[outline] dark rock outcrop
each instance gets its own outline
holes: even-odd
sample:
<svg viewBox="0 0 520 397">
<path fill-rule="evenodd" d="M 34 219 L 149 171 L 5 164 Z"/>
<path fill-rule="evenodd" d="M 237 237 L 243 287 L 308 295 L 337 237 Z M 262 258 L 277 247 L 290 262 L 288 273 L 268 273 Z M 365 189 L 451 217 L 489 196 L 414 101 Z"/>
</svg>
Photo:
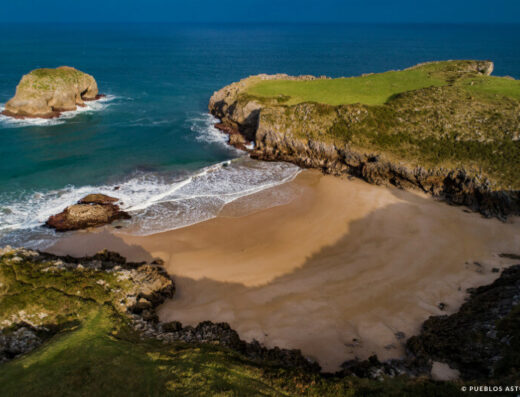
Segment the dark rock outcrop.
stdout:
<svg viewBox="0 0 520 397">
<path fill-rule="evenodd" d="M 38 330 L 26 324 L 20 324 L 16 329 L 7 331 L 0 330 L 0 363 L 3 362 L 8 361 L 21 355 L 29 352 L 40 346 L 43 342 L 43 338 L 38 335 Z"/>
<path fill-rule="evenodd" d="M 196 327 L 188 326 L 183 327 L 181 323 L 176 321 L 167 323 L 152 322 L 145 318 L 137 318 L 134 322 L 134 326 L 145 335 L 167 342 L 180 341 L 187 343 L 207 343 L 219 345 L 237 352 L 258 363 L 290 368 L 296 368 L 315 373 L 321 372 L 319 364 L 303 356 L 300 350 L 296 349 L 290 350 L 277 347 L 271 348 L 267 348 L 255 340 L 249 343 L 241 340 L 237 332 L 230 327 L 228 323 L 215 323 L 207 321 L 198 324 Z"/>
<path fill-rule="evenodd" d="M 464 379 L 490 379 L 508 376 L 517 376 L 520 368 L 520 265 L 515 265 L 505 270 L 497 280 L 491 284 L 470 290 L 470 297 L 456 314 L 430 317 L 423 325 L 420 334 L 407 340 L 407 350 L 415 358 L 425 363 L 432 360 L 445 362 L 459 371 Z"/>
<path fill-rule="evenodd" d="M 255 142 L 255 150 L 251 151 L 251 157 L 261 160 L 270 161 L 288 161 L 305 168 L 316 168 L 333 175 L 353 175 L 370 183 L 380 185 L 390 185 L 405 189 L 418 189 L 435 197 L 452 204 L 465 206 L 488 217 L 498 217 L 502 219 L 512 214 L 520 214 L 520 191 L 501 191 L 493 190 L 488 181 L 470 175 L 463 169 L 429 169 L 421 167 L 411 168 L 401 164 L 390 161 L 377 154 L 358 152 L 347 147 L 339 148 L 334 145 L 313 140 L 303 141 L 293 138 L 288 134 L 281 134 L 270 129 L 265 129 L 260 125 Z"/>
<path fill-rule="evenodd" d="M 95 227 L 109 224 L 116 220 L 125 219 L 129 219 L 130 215 L 120 209 L 118 205 L 114 204 L 118 199 L 100 194 L 92 194 L 83 198 L 76 204 L 68 207 L 60 213 L 52 216 L 48 219 L 45 225 L 60 232 L 83 229 L 91 227 Z"/>
</svg>

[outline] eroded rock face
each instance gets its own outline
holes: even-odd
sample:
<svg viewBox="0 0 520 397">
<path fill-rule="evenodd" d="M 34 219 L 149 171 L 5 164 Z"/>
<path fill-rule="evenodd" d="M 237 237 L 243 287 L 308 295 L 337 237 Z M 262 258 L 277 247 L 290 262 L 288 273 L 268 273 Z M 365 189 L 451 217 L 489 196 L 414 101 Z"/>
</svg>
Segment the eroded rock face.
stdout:
<svg viewBox="0 0 520 397">
<path fill-rule="evenodd" d="M 17 87 L 15 96 L 7 102 L 3 114 L 15 118 L 51 118 L 58 117 L 61 112 L 76 110 L 78 106 L 85 106 L 84 102 L 101 98 L 96 81 L 92 76 L 67 66 L 63 66 L 55 69 L 37 69 L 23 76 Z"/>
<path fill-rule="evenodd" d="M 247 141 L 254 141 L 254 150 L 249 150 L 251 157 L 267 161 L 287 161 L 304 168 L 315 168 L 334 175 L 352 175 L 374 184 L 395 186 L 405 189 L 417 189 L 450 203 L 465 206 L 488 217 L 506 218 L 510 215 L 520 215 L 520 190 L 496 188 L 488 178 L 464 167 L 448 168 L 421 166 L 397 160 L 381 151 L 361 149 L 352 145 L 334 142 L 326 138 L 337 125 L 344 126 L 344 130 L 355 126 L 372 116 L 367 106 L 359 104 L 332 106 L 313 103 L 305 103 L 289 106 L 281 106 L 271 99 L 264 99 L 261 104 L 257 98 L 246 95 L 248 87 L 264 80 L 310 80 L 318 78 L 310 76 L 293 77 L 285 75 L 260 75 L 247 78 L 223 88 L 213 94 L 209 103 L 209 112 L 222 121 L 215 126 L 230 136 L 229 144 L 245 151 Z M 488 61 L 464 62 L 455 73 L 462 75 L 469 73 L 488 75 L 493 71 L 493 63 Z M 419 94 L 438 101 L 442 101 L 443 97 L 437 88 L 426 88 Z M 423 110 L 431 105 L 427 102 L 416 105 Z M 404 119 L 407 114 L 397 114 Z M 420 64 L 411 68 L 417 68 L 426 64 Z M 480 116 L 472 118 L 480 121 Z"/>
<path fill-rule="evenodd" d="M 10 332 L 6 332 L 0 329 L 0 363 L 17 357 L 33 350 L 42 344 L 42 339 L 37 335 L 37 331 L 30 326 L 23 324 L 18 328 Z"/>
<path fill-rule="evenodd" d="M 77 204 L 69 206 L 59 214 L 51 216 L 47 221 L 45 225 L 61 232 L 75 230 L 84 229 L 90 227 L 95 227 L 109 224 L 116 220 L 123 219 L 129 219 L 130 215 L 124 211 L 122 211 L 118 205 L 114 204 L 118 199 L 100 194 L 91 194 L 80 200 Z"/>
</svg>

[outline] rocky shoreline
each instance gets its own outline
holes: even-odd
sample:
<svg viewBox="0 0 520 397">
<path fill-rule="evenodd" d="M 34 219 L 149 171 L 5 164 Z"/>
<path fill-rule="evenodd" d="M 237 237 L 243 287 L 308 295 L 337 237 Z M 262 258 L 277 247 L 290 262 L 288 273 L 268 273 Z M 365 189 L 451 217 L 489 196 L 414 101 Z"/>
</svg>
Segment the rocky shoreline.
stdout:
<svg viewBox="0 0 520 397">
<path fill-rule="evenodd" d="M 88 277 L 110 294 L 104 301 L 111 304 L 118 312 L 130 319 L 133 328 L 145 338 L 153 338 L 169 343 L 176 341 L 188 343 L 205 343 L 216 344 L 240 353 L 258 363 L 300 369 L 316 373 L 320 371 L 319 365 L 315 362 L 305 358 L 299 350 L 281 349 L 277 347 L 268 349 L 256 341 L 248 343 L 240 339 L 237 333 L 227 323 L 204 322 L 195 327 L 187 326 L 183 327 L 179 322 L 163 323 L 159 322 L 156 312 L 157 307 L 175 295 L 175 285 L 173 279 L 167 274 L 159 260 L 149 264 L 128 262 L 118 253 L 103 251 L 93 256 L 79 258 L 68 256 L 58 256 L 46 253 L 23 249 L 13 249 L 6 247 L 0 253 L 0 270 L 12 264 L 30 263 L 35 270 L 31 275 L 36 278 L 40 274 L 44 277 L 50 273 L 59 278 L 62 272 L 76 273 L 78 278 Z M 47 321 L 49 316 L 41 313 L 30 314 L 25 310 L 12 315 L 10 319 L 0 322 L 0 362 L 8 361 L 33 350 L 71 323 L 61 324 Z M 125 282 L 123 287 L 102 279 L 97 280 L 101 274 Z M 86 299 L 78 290 L 78 297 Z"/>
<path fill-rule="evenodd" d="M 332 375 L 339 378 L 351 376 L 373 379 L 406 375 L 410 377 L 429 376 L 434 361 L 443 362 L 460 371 L 462 379 L 466 380 L 507 378 L 516 376 L 517 361 L 520 351 L 519 308 L 520 300 L 520 264 L 507 268 L 496 281 L 489 285 L 470 290 L 468 299 L 456 314 L 432 317 L 423 324 L 420 334 L 406 341 L 406 358 L 399 360 L 379 361 L 376 355 L 366 360 L 348 360 L 342 366 L 342 370 Z M 54 278 L 59 277 L 62 272 L 73 273 L 78 277 L 87 277 L 106 292 L 106 296 L 99 303 L 104 302 L 129 319 L 132 326 L 143 338 L 154 338 L 166 344 L 174 342 L 218 345 L 236 352 L 261 365 L 297 369 L 309 373 L 317 374 L 321 372 L 319 364 L 305 357 L 300 350 L 289 350 L 276 347 L 266 348 L 256 341 L 246 342 L 226 323 L 203 322 L 195 327 L 183 325 L 176 321 L 165 323 L 159 321 L 156 310 L 162 303 L 174 296 L 175 286 L 173 279 L 166 273 L 160 260 L 149 263 L 133 263 L 116 253 L 104 251 L 90 257 L 79 258 L 58 256 L 24 249 L 4 248 L 0 256 L 0 266 L 5 267 L 21 265 L 33 267 L 32 276 L 52 274 Z M 30 314 L 27 309 L 2 320 L 0 332 L 0 362 L 7 361 L 34 350 L 51 337 L 75 322 L 60 323 L 50 320 L 51 316 L 42 312 Z M 117 286 L 99 276 L 109 276 L 109 280 L 118 280 Z M 78 298 L 89 300 L 78 291 Z M 520 259 L 515 254 L 507 258 Z"/>
<path fill-rule="evenodd" d="M 304 168 L 315 168 L 332 175 L 352 175 L 373 184 L 394 186 L 405 189 L 417 189 L 454 205 L 462 205 L 487 217 L 497 217 L 503 220 L 510 215 L 520 215 L 520 191 L 496 189 L 488 178 L 462 168 L 450 168 L 412 167 L 383 153 L 357 149 L 347 144 L 338 146 L 334 142 L 314 138 L 323 136 L 328 129 L 330 120 L 318 118 L 323 106 L 315 103 L 306 103 L 290 106 L 281 106 L 277 103 L 263 102 L 244 93 L 251 81 L 264 80 L 307 80 L 318 79 L 311 76 L 293 77 L 285 75 L 261 75 L 246 79 L 223 88 L 212 96 L 209 103 L 209 112 L 221 121 L 215 126 L 220 130 L 230 135 L 229 143 L 245 151 L 247 143 L 254 142 L 254 149 L 248 151 L 253 158 L 266 161 L 287 161 Z M 363 105 L 348 105 L 337 109 L 349 123 L 354 124 L 365 117 L 366 111 Z M 493 69 L 493 62 L 475 62 L 475 72 L 489 75 Z M 294 130 L 299 127 L 308 132 L 309 138 L 304 139 L 294 134 Z"/>
</svg>

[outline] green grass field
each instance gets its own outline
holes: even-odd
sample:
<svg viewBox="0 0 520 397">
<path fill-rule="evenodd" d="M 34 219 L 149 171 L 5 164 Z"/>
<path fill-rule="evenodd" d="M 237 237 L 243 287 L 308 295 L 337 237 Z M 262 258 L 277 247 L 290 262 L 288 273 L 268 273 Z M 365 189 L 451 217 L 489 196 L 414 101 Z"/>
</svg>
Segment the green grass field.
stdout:
<svg viewBox="0 0 520 397">
<path fill-rule="evenodd" d="M 1 366 L 0 375 L 1 395 L 8 396 L 134 396 L 255 395 L 276 396 L 285 394 L 262 381 L 260 369 L 248 365 L 232 354 L 209 347 L 197 347 L 179 344 L 166 346 L 153 340 L 143 341 L 133 334 L 108 307 L 101 307 L 91 312 L 79 329 L 56 336 L 48 343 L 30 355 Z"/>
<path fill-rule="evenodd" d="M 404 377 L 375 381 L 366 379 L 327 377 L 278 368 L 266 367 L 252 362 L 229 350 L 210 345 L 197 345 L 181 343 L 164 344 L 154 340 L 139 338 L 109 306 L 92 309 L 79 328 L 57 335 L 43 346 L 30 354 L 5 364 L 0 364 L 0 395 L 22 397 L 59 397 L 63 396 L 88 397 L 220 396 L 400 396 L 460 396 L 457 384 L 433 382 L 425 379 L 414 380 Z"/>
<path fill-rule="evenodd" d="M 458 84 L 464 87 L 468 92 L 476 94 L 483 94 L 489 96 L 507 97 L 520 100 L 520 80 L 514 80 L 507 78 L 491 76 L 480 76 L 476 78 L 469 78 L 461 80 Z"/>
<path fill-rule="evenodd" d="M 427 64 L 410 69 L 346 78 L 310 80 L 264 80 L 256 81 L 247 88 L 246 94 L 252 97 L 267 98 L 276 98 L 280 104 L 289 105 L 310 102 L 332 105 L 343 105 L 360 103 L 366 105 L 381 105 L 387 103 L 394 95 L 429 87 L 438 87 L 453 84 L 455 80 L 457 85 L 463 87 L 470 93 L 479 94 L 504 96 L 520 100 L 520 81 L 508 78 L 480 75 L 473 73 L 457 74 L 459 67 L 464 67 L 465 61 L 450 61 Z"/>
<path fill-rule="evenodd" d="M 249 95 L 261 97 L 286 97 L 284 104 L 291 105 L 306 102 L 314 102 L 333 105 L 361 103 L 369 105 L 380 105 L 388 101 L 393 95 L 404 92 L 432 86 L 441 86 L 447 84 L 444 80 L 420 70 L 408 70 L 406 71 L 395 71 L 358 77 L 331 79 L 324 79 L 305 81 L 273 80 L 260 82 L 251 86 L 247 91 Z"/>
</svg>

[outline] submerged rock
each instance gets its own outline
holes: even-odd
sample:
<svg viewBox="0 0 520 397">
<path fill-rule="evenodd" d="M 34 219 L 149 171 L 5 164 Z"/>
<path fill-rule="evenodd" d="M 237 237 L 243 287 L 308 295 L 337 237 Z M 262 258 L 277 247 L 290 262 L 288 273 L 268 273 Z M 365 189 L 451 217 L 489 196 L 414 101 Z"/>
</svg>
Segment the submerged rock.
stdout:
<svg viewBox="0 0 520 397">
<path fill-rule="evenodd" d="M 65 66 L 54 69 L 36 69 L 23 76 L 17 87 L 15 96 L 7 102 L 3 114 L 15 118 L 51 118 L 58 117 L 61 112 L 77 110 L 77 106 L 84 107 L 84 102 L 99 99 L 98 87 L 96 81 L 93 77 L 74 68 Z"/>
<path fill-rule="evenodd" d="M 114 204 L 118 199 L 108 196 L 100 194 L 91 194 L 82 199 L 76 204 L 68 207 L 60 213 L 50 217 L 44 225 L 55 229 L 59 232 L 83 229 L 90 227 L 95 227 L 109 224 L 116 220 L 123 219 L 130 219 L 130 215 L 124 211 L 122 211 L 118 205 Z"/>
</svg>

